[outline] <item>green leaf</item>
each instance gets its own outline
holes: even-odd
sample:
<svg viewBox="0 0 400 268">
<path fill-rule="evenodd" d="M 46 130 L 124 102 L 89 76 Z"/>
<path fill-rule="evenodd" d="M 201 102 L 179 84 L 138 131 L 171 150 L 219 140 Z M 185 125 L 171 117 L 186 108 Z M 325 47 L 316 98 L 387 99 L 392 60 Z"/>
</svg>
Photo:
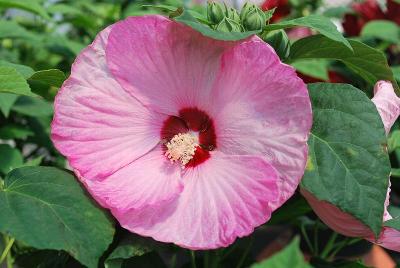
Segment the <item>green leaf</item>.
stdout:
<svg viewBox="0 0 400 268">
<path fill-rule="evenodd" d="M 40 4 L 40 2 L 36 0 L 28 0 L 30 1 L 22 0 L 0 0 L 0 7 L 11 8 L 17 8 L 25 10 L 36 14 L 48 20 L 50 20 L 50 18 L 42 4 Z"/>
<path fill-rule="evenodd" d="M 70 173 L 51 167 L 25 167 L 14 170 L 6 176 L 4 188 L 0 192 L 0 231 L 9 235 L 26 244 L 39 249 L 65 250 L 84 265 L 94 268 L 98 266 L 98 262 L 100 257 L 112 241 L 114 233 L 113 223 L 105 212 L 95 205 L 74 177 Z"/>
<path fill-rule="evenodd" d="M 9 93 L 0 93 L 0 111 L 5 115 L 3 116 L 8 117 L 10 111 L 15 102 L 17 101 L 18 97 L 17 95 Z"/>
<path fill-rule="evenodd" d="M 352 9 L 350 7 L 346 6 L 341 6 L 339 7 L 335 7 L 329 8 L 323 12 L 323 16 L 328 17 L 341 18 L 347 13 L 351 13 L 352 11 Z"/>
<path fill-rule="evenodd" d="M 400 168 L 392 168 L 391 171 L 391 177 L 393 177 L 400 178 Z"/>
<path fill-rule="evenodd" d="M 41 163 L 44 157 L 45 156 L 40 156 L 35 158 L 34 158 L 25 162 L 23 165 L 24 166 L 39 166 Z"/>
<path fill-rule="evenodd" d="M 18 98 L 18 99 L 14 105 L 11 109 L 16 112 L 20 114 L 35 117 L 51 116 L 53 113 L 53 107 L 51 103 L 46 101 L 42 99 L 22 96 Z"/>
<path fill-rule="evenodd" d="M 0 38 L 21 38 L 35 40 L 37 41 L 39 39 L 35 35 L 31 33 L 17 23 L 13 21 L 0 20 Z"/>
<path fill-rule="evenodd" d="M 308 143 L 309 147 L 309 155 L 305 173 L 301 185 L 314 195 L 320 200 L 324 200 L 336 206 L 345 212 L 349 213 L 364 223 L 376 234 L 380 233 L 382 222 L 384 204 L 386 196 L 390 171 L 390 163 L 386 148 L 386 138 L 383 124 L 375 106 L 364 93 L 351 85 L 343 84 L 315 83 L 309 85 L 309 91 L 312 103 L 313 113 L 313 125 Z"/>
<path fill-rule="evenodd" d="M 392 82 L 398 93 L 399 93 L 399 88 L 393 76 L 393 72 L 388 65 L 385 55 L 380 51 L 358 41 L 353 40 L 349 40 L 352 47 L 353 47 L 354 53 L 346 49 L 346 47 L 341 43 L 330 40 L 330 39 L 320 35 L 315 35 L 298 40 L 292 45 L 291 49 L 290 60 L 295 61 L 301 59 L 306 59 L 319 58 L 340 60 L 356 73 L 368 82 L 373 85 L 379 80 L 387 80 Z"/>
<path fill-rule="evenodd" d="M 309 205 L 305 199 L 302 196 L 298 195 L 294 197 L 293 197 L 286 202 L 280 209 L 275 211 L 272 215 L 271 219 L 269 220 L 267 224 L 272 225 L 284 223 L 287 223 L 296 219 L 300 216 L 302 216 L 312 211 L 311 207 Z"/>
<path fill-rule="evenodd" d="M 13 63 L 2 60 L 0 60 L 0 68 L 1 66 L 6 67 L 11 67 L 13 68 L 19 73 L 26 79 L 30 77 L 34 72 L 34 71 L 31 67 L 23 65 Z"/>
<path fill-rule="evenodd" d="M 389 152 L 393 152 L 395 149 L 400 148 L 400 130 L 395 130 L 391 132 L 388 138 L 388 150 Z"/>
<path fill-rule="evenodd" d="M 155 241 L 151 239 L 141 237 L 136 235 L 130 234 L 122 239 L 122 240 L 119 244 L 114 250 L 108 257 L 105 262 L 105 268 L 114 268 L 129 267 L 125 263 L 127 259 L 136 258 L 147 254 L 153 252 L 156 247 L 159 247 Z M 135 265 L 130 267 L 136 267 Z"/>
<path fill-rule="evenodd" d="M 0 173 L 6 174 L 7 173 L 13 169 L 17 167 L 20 167 L 23 163 L 23 159 L 22 155 L 19 150 L 16 149 L 7 144 L 0 144 Z"/>
<path fill-rule="evenodd" d="M 312 268 L 309 264 L 305 262 L 304 258 L 300 249 L 300 242 L 299 237 L 295 237 L 288 246 L 287 246 L 282 250 L 271 257 L 261 262 L 262 263 L 253 264 L 250 268 L 289 268 L 287 267 L 294 268 Z"/>
<path fill-rule="evenodd" d="M 37 96 L 35 94 L 31 92 L 30 88 L 25 79 L 20 73 L 18 73 L 16 69 L 12 67 L 1 67 L 0 65 L 0 93 L 11 93 L 19 95 L 33 96 Z"/>
<path fill-rule="evenodd" d="M 312 258 L 310 264 L 311 262 L 312 267 L 317 268 L 369 268 L 366 266 L 358 261 L 338 260 L 333 262 L 329 262 L 325 260 L 318 258 Z"/>
<path fill-rule="evenodd" d="M 188 10 L 184 10 L 182 14 L 174 18 L 175 20 L 184 24 L 190 27 L 204 35 L 213 38 L 213 39 L 231 41 L 240 40 L 256 34 L 262 31 L 260 30 L 255 31 L 239 32 L 223 32 L 217 31 L 202 23 L 192 16 Z"/>
<path fill-rule="evenodd" d="M 51 69 L 47 70 L 44 70 L 35 72 L 29 79 L 30 80 L 38 81 L 55 87 L 61 87 L 62 84 L 66 78 L 63 72 L 57 69 Z"/>
<path fill-rule="evenodd" d="M 317 15 L 310 15 L 308 16 L 280 22 L 273 24 L 269 24 L 263 29 L 269 31 L 275 30 L 295 27 L 299 26 L 311 28 L 317 31 L 328 38 L 334 41 L 340 42 L 344 47 L 343 49 L 349 52 L 351 52 L 353 49 L 349 42 L 337 29 L 335 25 L 331 21 L 331 20 L 325 17 Z"/>
<path fill-rule="evenodd" d="M 400 230 L 400 217 L 396 217 L 388 221 L 384 222 L 384 226 L 393 228 L 397 230 Z"/>
<path fill-rule="evenodd" d="M 2 127 L 0 129 L 0 139 L 6 139 L 4 140 L 11 139 L 25 139 L 29 136 L 31 136 L 35 134 L 30 130 L 25 127 L 24 127 L 17 125 L 9 124 Z"/>
<path fill-rule="evenodd" d="M 329 80 L 328 71 L 328 65 L 329 65 L 328 61 L 319 59 L 312 59 L 310 60 L 300 60 L 293 63 L 292 65 L 295 69 L 303 74 L 316 78 L 318 78 L 324 80 Z"/>
<path fill-rule="evenodd" d="M 376 38 L 393 43 L 399 43 L 400 41 L 400 29 L 396 23 L 390 21 L 382 20 L 374 20 L 369 22 L 364 26 L 363 26 L 361 34 L 362 37 L 369 37 Z"/>
</svg>

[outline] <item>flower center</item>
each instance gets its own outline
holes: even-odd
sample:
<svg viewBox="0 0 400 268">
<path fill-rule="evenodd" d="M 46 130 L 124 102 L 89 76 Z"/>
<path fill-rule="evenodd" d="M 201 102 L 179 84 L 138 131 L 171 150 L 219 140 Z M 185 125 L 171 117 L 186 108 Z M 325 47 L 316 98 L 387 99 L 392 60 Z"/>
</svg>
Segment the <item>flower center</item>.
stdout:
<svg viewBox="0 0 400 268">
<path fill-rule="evenodd" d="M 165 121 L 161 130 L 160 136 L 163 142 L 165 155 L 172 162 L 179 162 L 184 167 L 194 167 L 208 160 L 211 156 L 210 151 L 213 151 L 217 146 L 215 130 L 213 120 L 203 111 L 196 108 L 185 108 L 180 110 L 178 116 L 171 116 Z"/>
<path fill-rule="evenodd" d="M 182 168 L 192 160 L 196 152 L 196 148 L 199 144 L 198 143 L 198 138 L 190 132 L 182 134 L 181 132 L 177 134 L 166 144 L 167 150 L 164 154 L 169 158 L 172 163 L 179 160 L 181 162 Z"/>
</svg>

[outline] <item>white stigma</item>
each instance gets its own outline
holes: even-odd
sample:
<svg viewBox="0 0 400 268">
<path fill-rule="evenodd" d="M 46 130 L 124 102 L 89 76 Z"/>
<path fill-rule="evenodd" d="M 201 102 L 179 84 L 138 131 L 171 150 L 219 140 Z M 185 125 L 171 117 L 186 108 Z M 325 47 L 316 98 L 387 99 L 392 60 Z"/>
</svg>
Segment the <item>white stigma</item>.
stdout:
<svg viewBox="0 0 400 268">
<path fill-rule="evenodd" d="M 172 163 L 176 161 L 180 161 L 183 169 L 188 162 L 192 159 L 195 153 L 197 145 L 198 147 L 197 137 L 190 133 L 182 134 L 180 133 L 176 135 L 166 144 L 167 150 L 164 155 L 168 157 Z"/>
</svg>

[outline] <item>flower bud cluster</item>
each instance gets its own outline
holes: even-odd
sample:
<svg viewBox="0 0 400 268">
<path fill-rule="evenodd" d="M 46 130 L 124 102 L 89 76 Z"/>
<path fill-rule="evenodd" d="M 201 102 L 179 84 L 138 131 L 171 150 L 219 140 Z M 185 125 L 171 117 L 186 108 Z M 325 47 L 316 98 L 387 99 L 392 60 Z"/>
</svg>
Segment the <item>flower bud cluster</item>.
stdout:
<svg viewBox="0 0 400 268">
<path fill-rule="evenodd" d="M 240 15 L 236 9 L 227 6 L 225 3 L 221 4 L 217 2 L 209 2 L 207 8 L 207 17 L 213 28 L 219 31 L 226 32 L 237 32 L 248 31 L 261 30 L 266 24 L 268 17 L 259 7 L 253 4 L 247 3 L 244 5 L 240 13 Z"/>
</svg>

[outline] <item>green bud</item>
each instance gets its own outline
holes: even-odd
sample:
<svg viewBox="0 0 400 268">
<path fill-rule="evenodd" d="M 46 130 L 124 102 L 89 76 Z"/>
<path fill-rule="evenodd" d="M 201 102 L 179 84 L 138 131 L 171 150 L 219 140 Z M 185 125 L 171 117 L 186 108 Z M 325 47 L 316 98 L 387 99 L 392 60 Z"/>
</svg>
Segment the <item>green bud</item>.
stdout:
<svg viewBox="0 0 400 268">
<path fill-rule="evenodd" d="M 236 9 L 229 7 L 228 8 L 225 4 L 226 13 L 226 17 L 240 24 L 241 22 L 240 16 L 239 15 Z"/>
<path fill-rule="evenodd" d="M 216 29 L 217 31 L 226 32 L 241 32 L 242 30 L 242 26 L 237 22 L 229 18 L 226 18 L 226 17 L 217 25 Z"/>
<path fill-rule="evenodd" d="M 247 15 L 249 11 L 257 8 L 257 6 L 248 2 L 246 2 L 242 8 L 241 10 L 240 17 L 243 22 L 244 19 Z"/>
<path fill-rule="evenodd" d="M 273 31 L 268 33 L 264 36 L 262 36 L 262 39 L 266 42 L 272 46 L 281 59 L 281 60 L 285 60 L 289 55 L 290 51 L 290 44 L 289 39 L 285 31 L 283 30 L 276 30 L 278 31 Z"/>
<path fill-rule="evenodd" d="M 242 23 L 245 29 L 249 31 L 257 30 L 261 30 L 266 24 L 266 22 L 267 18 L 265 14 L 260 8 L 256 7 L 254 8 L 248 9 L 246 13 L 243 16 Z"/>
<path fill-rule="evenodd" d="M 209 21 L 213 24 L 217 24 L 221 22 L 224 19 L 225 15 L 225 8 L 220 4 L 216 2 L 209 2 L 207 8 L 207 16 Z"/>
</svg>

